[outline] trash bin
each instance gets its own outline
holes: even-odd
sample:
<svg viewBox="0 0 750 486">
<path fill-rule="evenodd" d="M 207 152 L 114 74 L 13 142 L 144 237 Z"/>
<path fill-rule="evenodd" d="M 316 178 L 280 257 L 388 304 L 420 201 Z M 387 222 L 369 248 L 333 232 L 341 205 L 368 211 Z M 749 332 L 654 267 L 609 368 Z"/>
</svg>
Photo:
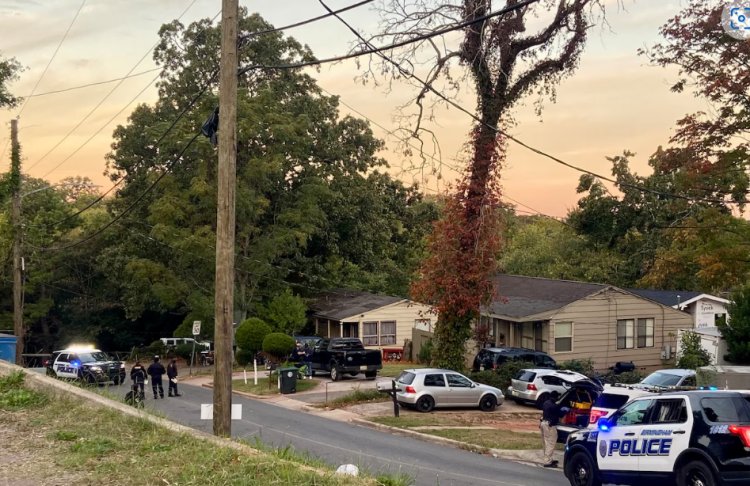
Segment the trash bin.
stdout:
<svg viewBox="0 0 750 486">
<path fill-rule="evenodd" d="M 298 370 L 294 367 L 288 368 L 278 368 L 278 387 L 281 394 L 285 394 L 296 393 L 296 386 Z"/>
</svg>

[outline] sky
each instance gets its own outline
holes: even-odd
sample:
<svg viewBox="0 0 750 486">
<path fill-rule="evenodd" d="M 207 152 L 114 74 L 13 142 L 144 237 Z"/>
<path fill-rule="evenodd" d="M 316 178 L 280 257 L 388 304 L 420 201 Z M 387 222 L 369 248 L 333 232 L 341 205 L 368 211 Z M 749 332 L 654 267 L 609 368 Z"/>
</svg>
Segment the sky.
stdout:
<svg viewBox="0 0 750 486">
<path fill-rule="evenodd" d="M 636 153 L 632 166 L 639 174 L 648 174 L 647 158 L 660 145 L 667 145 L 676 120 L 685 114 L 708 107 L 688 93 L 676 94 L 668 90 L 677 72 L 652 65 L 636 51 L 659 41 L 658 27 L 679 11 L 685 0 L 606 0 L 608 26 L 593 28 L 578 70 L 558 87 L 556 102 L 545 102 L 540 116 L 535 113 L 533 98 L 517 109 L 512 134 L 528 144 L 587 170 L 609 175 L 611 164 L 605 159 L 628 150 Z M 221 0 L 0 0 L 0 56 L 14 57 L 27 68 L 10 88 L 15 95 L 42 94 L 75 86 L 109 80 L 155 68 L 151 55 L 160 25 L 179 17 L 186 24 L 200 18 L 212 18 L 220 12 Z M 103 174 L 113 132 L 138 103 L 153 103 L 157 97 L 153 84 L 156 71 L 115 83 L 28 98 L 22 109 L 0 111 L 0 171 L 9 166 L 9 120 L 19 115 L 19 136 L 23 154 L 22 171 L 55 182 L 70 176 L 88 176 L 105 192 L 112 184 Z M 392 133 L 398 126 L 398 107 L 415 95 L 414 87 L 398 82 L 389 89 L 356 80 L 361 71 L 353 61 L 322 66 L 314 75 L 325 92 L 341 96 L 341 112 L 370 119 L 376 136 L 388 142 L 382 156 L 389 161 L 391 173 L 408 183 L 417 182 L 428 194 L 444 189 L 457 175 L 450 167 L 462 167 L 466 156 L 464 148 L 472 123 L 471 118 L 455 109 L 439 108 L 429 125 L 439 140 L 442 164 L 440 174 L 404 170 L 412 165 L 403 155 L 403 146 Z M 540 213 L 563 218 L 580 197 L 575 190 L 581 174 L 511 143 L 501 175 L 504 196 L 522 213 Z M 354 35 L 333 17 L 287 31 L 321 58 L 345 54 L 353 46 Z M 277 27 L 326 13 L 316 0 L 288 0 L 284 2 L 241 0 L 240 5 L 260 14 Z M 342 15 L 362 33 L 375 33 L 378 27 L 378 13 L 369 5 Z M 474 97 L 470 85 L 463 87 L 458 102 L 473 111 Z M 333 10 L 350 5 L 355 0 L 331 0 L 326 2 Z"/>
</svg>

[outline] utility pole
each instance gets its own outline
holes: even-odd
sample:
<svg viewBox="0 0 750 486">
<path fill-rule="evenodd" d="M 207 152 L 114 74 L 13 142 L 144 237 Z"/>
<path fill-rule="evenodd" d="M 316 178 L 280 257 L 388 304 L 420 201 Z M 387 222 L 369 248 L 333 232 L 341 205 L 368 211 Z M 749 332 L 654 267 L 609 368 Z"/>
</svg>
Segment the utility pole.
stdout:
<svg viewBox="0 0 750 486">
<path fill-rule="evenodd" d="M 215 297 L 215 360 L 213 406 L 213 431 L 215 435 L 229 437 L 231 432 L 232 359 L 234 294 L 235 205 L 236 167 L 236 133 L 238 66 L 237 46 L 238 38 L 238 0 L 222 0 L 220 80 L 219 89 L 219 108 L 220 126 L 218 132 L 218 174 Z"/>
<path fill-rule="evenodd" d="M 21 221 L 21 165 L 20 149 L 18 138 L 18 130 L 17 119 L 11 119 L 11 172 L 12 200 L 13 246 L 13 312 L 14 333 L 16 337 L 16 364 L 22 366 L 25 337 L 25 332 L 23 322 L 22 272 L 21 249 L 22 230 Z"/>
</svg>

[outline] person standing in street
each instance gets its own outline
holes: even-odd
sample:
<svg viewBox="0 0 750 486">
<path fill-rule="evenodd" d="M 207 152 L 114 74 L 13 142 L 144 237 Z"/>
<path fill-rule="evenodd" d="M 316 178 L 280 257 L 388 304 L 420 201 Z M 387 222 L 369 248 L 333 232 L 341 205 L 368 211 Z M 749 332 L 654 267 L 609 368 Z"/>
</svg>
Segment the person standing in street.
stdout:
<svg viewBox="0 0 750 486">
<path fill-rule="evenodd" d="M 147 371 L 140 362 L 141 361 L 136 361 L 130 372 L 130 376 L 133 383 L 132 386 L 132 390 L 134 394 L 138 393 L 138 396 L 141 401 L 145 399 L 145 384 L 147 375 Z"/>
<path fill-rule="evenodd" d="M 312 349 L 307 342 L 304 346 L 304 352 L 305 354 L 304 359 L 304 363 L 306 368 L 305 373 L 305 379 L 312 379 L 312 353 L 313 353 Z"/>
<path fill-rule="evenodd" d="M 176 359 L 173 358 L 170 362 L 168 366 L 166 371 L 168 378 L 169 382 L 168 387 L 168 397 L 176 397 L 181 396 L 177 389 L 177 379 L 178 373 L 176 363 Z"/>
<path fill-rule="evenodd" d="M 558 439 L 557 426 L 561 417 L 571 409 L 560 406 L 557 402 L 560 396 L 558 392 L 551 392 L 548 396 L 542 407 L 542 415 L 540 423 L 540 428 L 543 441 L 543 467 L 553 468 L 557 467 L 558 461 L 553 458 L 553 452 Z"/>
<path fill-rule="evenodd" d="M 154 399 L 160 398 L 164 399 L 164 392 L 162 382 L 162 377 L 166 372 L 164 366 L 160 363 L 160 359 L 157 354 L 153 359 L 153 363 L 148 367 L 147 374 L 151 377 L 152 381 L 152 388 L 154 396 Z"/>
</svg>

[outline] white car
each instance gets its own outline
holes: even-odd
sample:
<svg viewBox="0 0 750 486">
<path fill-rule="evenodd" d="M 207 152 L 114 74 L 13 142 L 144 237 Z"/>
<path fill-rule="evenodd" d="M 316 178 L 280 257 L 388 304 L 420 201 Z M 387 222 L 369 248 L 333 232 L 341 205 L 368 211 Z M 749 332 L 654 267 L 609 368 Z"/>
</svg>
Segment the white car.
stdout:
<svg viewBox="0 0 750 486">
<path fill-rule="evenodd" d="M 696 387 L 696 371 L 688 369 L 664 369 L 651 373 L 639 383 L 632 385 L 637 388 L 659 391 L 663 391 L 680 387 Z"/>
<path fill-rule="evenodd" d="M 571 386 L 575 382 L 588 379 L 588 377 L 578 372 L 563 370 L 541 369 L 521 369 L 511 381 L 511 385 L 507 391 L 510 398 L 519 403 L 525 402 L 535 404 L 539 409 L 552 391 L 563 395 Z"/>
<path fill-rule="evenodd" d="M 653 392 L 624 385 L 605 385 L 602 393 L 597 397 L 592 406 L 589 418 L 589 428 L 595 427 L 599 418 L 607 418 L 630 401 L 635 398 L 653 394 Z"/>
</svg>

